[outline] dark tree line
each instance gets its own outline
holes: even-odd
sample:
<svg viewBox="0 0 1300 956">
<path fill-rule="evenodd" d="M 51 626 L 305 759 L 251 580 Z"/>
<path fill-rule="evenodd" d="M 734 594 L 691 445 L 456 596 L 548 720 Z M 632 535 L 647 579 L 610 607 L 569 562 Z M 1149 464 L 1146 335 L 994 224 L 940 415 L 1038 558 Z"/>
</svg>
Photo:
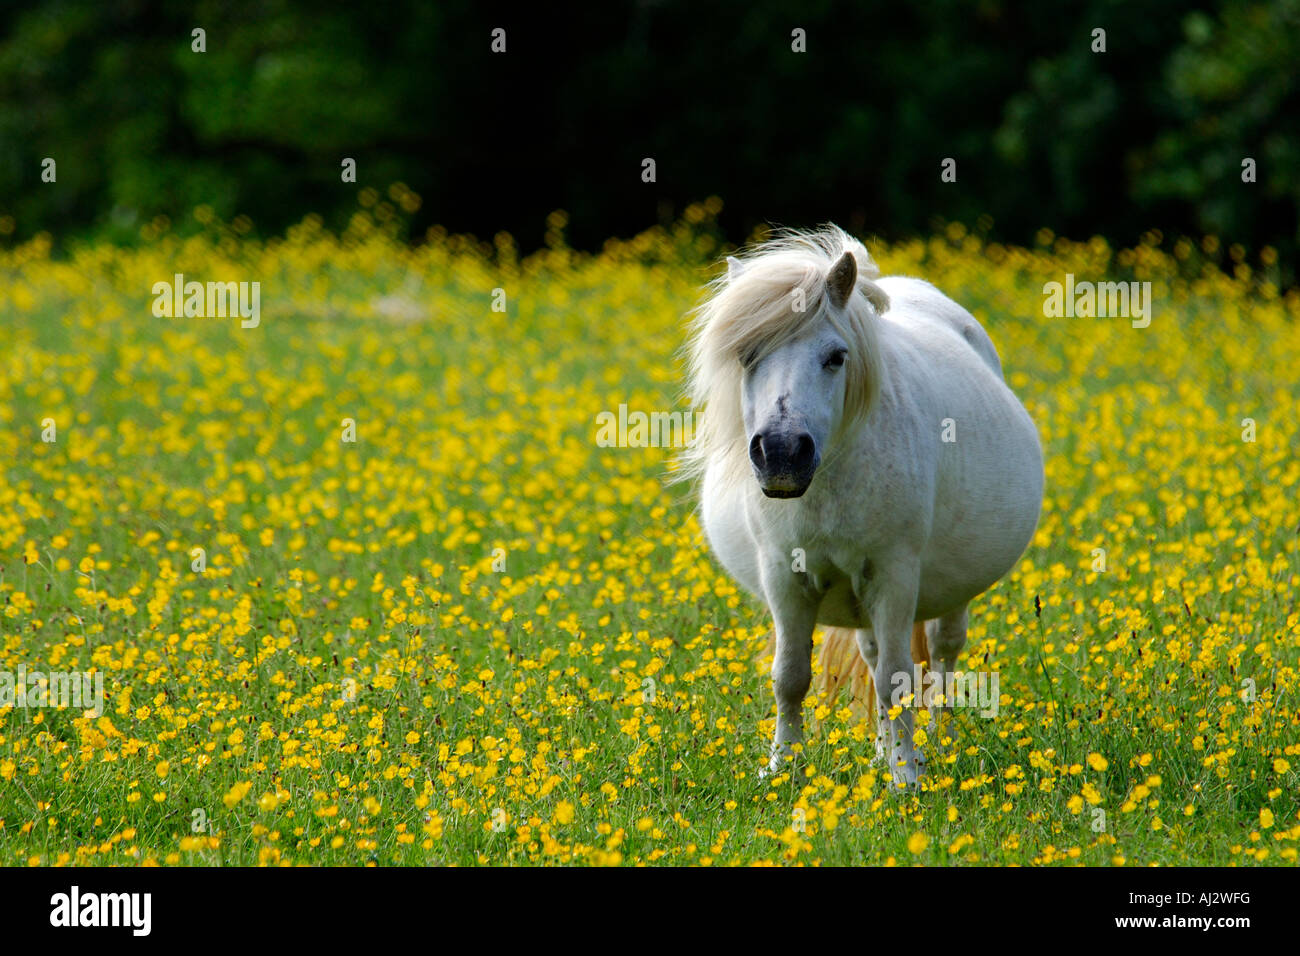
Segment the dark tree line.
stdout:
<svg viewBox="0 0 1300 956">
<path fill-rule="evenodd" d="M 1091 0 L 1057 3 L 974 0 L 826 2 L 822 0 L 613 0 L 585 5 L 497 5 L 469 0 L 291 3 L 275 0 L 171 4 L 147 0 L 48 0 L 11 6 L 0 21 L 0 225 L 9 217 L 7 242 L 36 234 L 136 236 L 141 223 L 164 213 L 182 230 L 199 203 L 226 219 L 245 213 L 267 235 L 316 211 L 337 227 L 355 208 L 358 189 L 403 181 L 424 199 L 408 226 L 415 237 L 432 223 L 485 236 L 507 229 L 527 248 L 539 243 L 548 211 L 569 211 L 569 241 L 590 248 L 609 235 L 629 235 L 712 194 L 727 203 L 720 225 L 734 239 L 761 221 L 806 225 L 826 219 L 887 238 L 927 232 L 940 220 L 991 221 L 994 237 L 1023 243 L 1043 225 L 1078 238 L 1099 234 L 1126 245 L 1151 228 L 1296 253 L 1300 223 L 1300 0 Z M 357 160 L 357 184 L 340 181 L 344 157 Z M 57 182 L 41 182 L 46 157 L 57 161 Z M 505 53 L 492 52 L 493 29 L 504 29 Z M 955 183 L 941 176 L 944 159 L 955 159 Z M 1242 182 L 1245 159 L 1254 160 L 1256 182 Z M 643 182 L 644 159 L 655 161 L 655 182 Z M 192 50 L 195 28 L 203 29 L 205 53 Z"/>
</svg>

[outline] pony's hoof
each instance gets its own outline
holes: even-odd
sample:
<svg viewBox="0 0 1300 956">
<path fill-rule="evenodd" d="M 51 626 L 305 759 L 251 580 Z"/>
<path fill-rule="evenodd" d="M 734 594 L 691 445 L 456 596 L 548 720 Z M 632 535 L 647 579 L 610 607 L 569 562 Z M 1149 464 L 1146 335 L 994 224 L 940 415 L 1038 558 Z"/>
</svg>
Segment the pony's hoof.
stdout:
<svg viewBox="0 0 1300 956">
<path fill-rule="evenodd" d="M 889 768 L 895 787 L 899 790 L 907 790 L 917 787 L 920 779 L 924 774 L 926 765 L 925 757 L 918 752 L 908 758 L 896 757 L 891 763 Z"/>
<path fill-rule="evenodd" d="M 758 775 L 760 780 L 769 778 L 792 768 L 795 758 L 794 752 L 789 747 L 781 747 L 773 750 L 768 760 L 761 768 Z"/>
</svg>

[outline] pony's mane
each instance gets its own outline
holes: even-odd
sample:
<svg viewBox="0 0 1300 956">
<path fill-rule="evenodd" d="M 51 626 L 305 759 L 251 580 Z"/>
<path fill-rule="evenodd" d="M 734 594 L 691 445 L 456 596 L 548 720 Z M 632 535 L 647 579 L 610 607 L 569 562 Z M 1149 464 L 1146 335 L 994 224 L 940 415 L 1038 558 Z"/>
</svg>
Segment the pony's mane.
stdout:
<svg viewBox="0 0 1300 956">
<path fill-rule="evenodd" d="M 679 458 L 681 478 L 700 478 L 710 464 L 721 459 L 730 467 L 743 469 L 747 460 L 741 401 L 742 355 L 757 361 L 793 337 L 807 324 L 825 316 L 850 345 L 843 422 L 848 426 L 861 421 L 878 398 L 882 371 L 877 343 L 877 315 L 888 309 L 888 297 L 875 281 L 881 273 L 863 245 L 838 227 L 829 224 L 812 231 L 786 230 L 738 255 L 743 269 L 733 282 L 726 271 L 709 284 L 707 298 L 694 312 L 688 344 L 689 381 L 688 393 L 692 408 L 702 408 L 693 441 Z M 842 312 L 831 307 L 826 288 L 828 271 L 845 252 L 851 252 L 857 264 L 856 288 Z M 796 290 L 802 290 L 804 311 L 795 311 Z"/>
</svg>

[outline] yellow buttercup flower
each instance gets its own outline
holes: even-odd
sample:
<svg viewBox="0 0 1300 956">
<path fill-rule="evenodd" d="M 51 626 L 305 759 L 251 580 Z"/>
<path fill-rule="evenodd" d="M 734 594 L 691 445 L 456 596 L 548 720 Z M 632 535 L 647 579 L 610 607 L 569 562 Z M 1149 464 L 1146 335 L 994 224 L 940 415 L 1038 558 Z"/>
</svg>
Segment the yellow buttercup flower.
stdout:
<svg viewBox="0 0 1300 956">
<path fill-rule="evenodd" d="M 223 803 L 227 810 L 233 809 L 247 794 L 251 790 L 252 784 L 246 780 L 235 784 L 229 790 L 222 798 Z"/>
</svg>

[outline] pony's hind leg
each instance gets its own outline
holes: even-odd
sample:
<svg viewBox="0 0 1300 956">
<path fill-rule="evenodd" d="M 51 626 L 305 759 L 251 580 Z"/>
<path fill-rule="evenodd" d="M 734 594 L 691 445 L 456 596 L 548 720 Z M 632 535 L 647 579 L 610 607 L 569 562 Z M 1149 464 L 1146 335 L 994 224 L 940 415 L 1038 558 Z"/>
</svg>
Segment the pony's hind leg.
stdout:
<svg viewBox="0 0 1300 956">
<path fill-rule="evenodd" d="M 926 622 L 925 633 L 931 667 L 946 677 L 948 673 L 955 671 L 957 661 L 966 644 L 968 615 L 967 606 L 962 607 L 939 618 Z"/>
<path fill-rule="evenodd" d="M 939 689 L 948 688 L 948 675 L 955 672 L 957 661 L 967 642 L 968 606 L 964 606 L 939 618 L 926 622 L 925 633 L 931 668 L 936 674 Z M 931 725 L 937 744 L 941 742 L 942 736 L 938 721 L 940 707 L 931 709 Z M 945 697 L 943 710 L 950 711 L 955 702 Z"/>
</svg>

